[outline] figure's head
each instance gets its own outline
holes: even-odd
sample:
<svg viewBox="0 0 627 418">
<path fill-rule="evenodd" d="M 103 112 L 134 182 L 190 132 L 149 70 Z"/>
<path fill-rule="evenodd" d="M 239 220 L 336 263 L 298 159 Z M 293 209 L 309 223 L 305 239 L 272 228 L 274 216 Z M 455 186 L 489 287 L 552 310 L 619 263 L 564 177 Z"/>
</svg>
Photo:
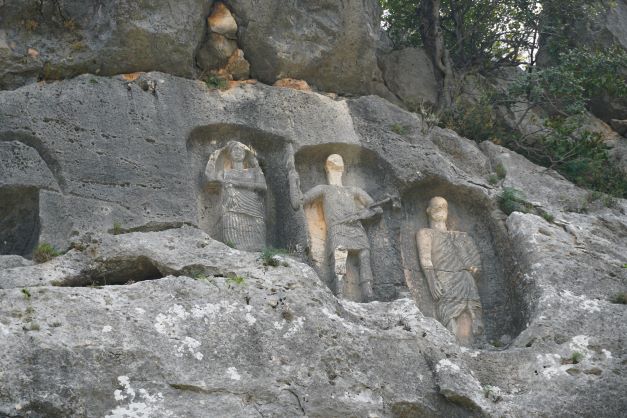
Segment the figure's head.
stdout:
<svg viewBox="0 0 627 418">
<path fill-rule="evenodd" d="M 448 203 L 444 198 L 436 196 L 431 199 L 428 207 L 426 211 L 428 215 L 431 222 L 446 222 L 448 215 Z"/>
<path fill-rule="evenodd" d="M 344 162 L 342 157 L 338 154 L 329 155 L 326 161 L 325 168 L 326 173 L 329 184 L 342 186 L 342 175 L 344 171 Z"/>
<path fill-rule="evenodd" d="M 231 159 L 235 162 L 242 162 L 245 160 L 246 156 L 247 147 L 243 144 L 239 142 L 235 141 L 230 141 L 227 145 L 227 152 Z"/>
</svg>

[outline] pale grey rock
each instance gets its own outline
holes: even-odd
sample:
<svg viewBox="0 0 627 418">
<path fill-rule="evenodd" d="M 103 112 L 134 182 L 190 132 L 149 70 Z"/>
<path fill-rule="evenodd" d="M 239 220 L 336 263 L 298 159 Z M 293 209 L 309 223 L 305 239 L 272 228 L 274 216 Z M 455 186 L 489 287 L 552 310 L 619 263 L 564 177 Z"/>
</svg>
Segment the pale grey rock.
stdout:
<svg viewBox="0 0 627 418">
<path fill-rule="evenodd" d="M 383 97 L 393 98 L 384 84 L 382 74 L 377 61 L 377 53 L 382 32 L 380 26 L 380 6 L 376 0 L 338 2 L 334 0 L 320 0 L 294 3 L 274 0 L 236 0 L 228 2 L 239 25 L 239 43 L 251 65 L 251 76 L 271 85 L 278 79 L 287 78 L 301 79 L 320 90 L 348 94 L 377 94 Z"/>
<path fill-rule="evenodd" d="M 213 2 L 197 0 L 178 2 L 174 5 L 164 0 L 151 1 L 149 5 L 132 1 L 105 1 L 93 4 L 75 0 L 59 2 L 41 2 L 31 0 L 20 2 L 1 2 L 0 10 L 0 89 L 10 89 L 39 80 L 63 79 L 86 73 L 110 75 L 143 71 L 158 71 L 189 78 L 197 77 L 201 72 L 197 65 L 204 69 L 216 69 L 222 67 L 231 55 L 236 37 L 251 68 L 252 77 L 270 85 L 280 78 L 302 79 L 318 89 L 344 94 L 375 94 L 394 99 L 385 85 L 377 60 L 377 49 L 381 47 L 380 6 L 376 0 L 340 2 L 332 0 L 321 0 L 291 3 L 278 0 L 236 0 L 227 2 L 237 22 L 237 35 L 233 35 L 233 24 L 217 28 L 233 41 L 222 37 L 220 45 L 202 41 L 207 34 L 207 21 Z"/>
<path fill-rule="evenodd" d="M 12 268 L 17 267 L 31 266 L 34 263 L 32 261 L 17 255 L 0 255 L 0 270 Z"/>
<path fill-rule="evenodd" d="M 60 2 L 30 1 L 2 2 L 0 6 L 0 30 L 3 40 L 0 44 L 0 89 L 13 88 L 38 79 L 48 80 L 71 77 L 84 73 L 96 73 L 108 75 L 141 71 L 162 71 L 191 78 L 195 73 L 194 53 L 203 35 L 211 2 L 196 0 L 178 2 L 174 5 L 167 2 L 155 1 L 147 4 L 130 1 L 107 1 L 95 3 L 72 0 Z M 38 55 L 28 55 L 29 48 L 36 50 Z"/>
<path fill-rule="evenodd" d="M 104 416 L 137 408 L 148 415 L 203 416 L 208 409 L 227 416 L 267 415 L 272 416 L 480 416 L 574 415 L 619 416 L 625 409 L 623 363 L 626 354 L 622 337 L 627 331 L 624 305 L 609 302 L 626 287 L 627 203 L 619 198 L 614 208 L 588 207 L 588 213 L 570 211 L 587 200 L 588 192 L 513 152 L 489 143 L 478 145 L 447 130 L 427 126 L 419 117 L 375 96 L 336 100 L 316 93 L 246 84 L 224 91 L 210 90 L 202 83 L 159 73 L 148 73 L 132 83 L 119 77 L 80 76 L 75 79 L 0 92 L 0 145 L 27 147 L 33 168 L 45 163 L 49 170 L 12 171 L 40 179 L 30 185 L 32 218 L 40 221 L 39 240 L 69 252 L 45 264 L 0 269 L 0 415 L 15 416 Z M 384 205 L 381 220 L 366 227 L 371 242 L 374 302 L 361 304 L 338 300 L 311 268 L 291 256 L 281 257 L 289 266 L 265 267 L 257 254 L 231 249 L 197 229 L 204 200 L 203 175 L 209 156 L 231 139 L 254 147 L 268 186 L 267 241 L 275 247 L 305 249 L 304 214 L 291 206 L 288 173 L 294 166 L 304 191 L 324 181 L 323 163 L 330 153 L 340 153 L 347 163 L 344 184 L 362 188 L 376 200 L 391 194 L 401 196 L 402 209 Z M 484 312 L 486 342 L 462 349 L 435 317 L 417 261 L 415 233 L 428 223 L 424 209 L 434 195 L 448 199 L 450 229 L 467 232 L 479 246 L 485 275 L 477 284 Z M 488 185 L 486 177 L 499 162 L 507 168 L 503 185 L 520 188 L 531 202 L 555 216 L 553 223 L 532 214 L 502 214 L 496 207 L 501 188 Z M 584 355 L 580 364 L 561 364 L 576 351 Z M 488 386 L 499 389 L 500 400 L 489 396 Z M 12 175 L 16 184 L 26 184 L 23 175 Z M 398 123 L 405 128 L 402 135 L 391 130 Z M 498 348 L 489 343 L 500 340 L 510 345 Z M 0 192 L 7 193 L 13 185 L 3 183 Z M 145 82 L 155 86 L 154 91 L 141 89 Z M 411 292 L 413 300 L 398 298 Z"/>
<path fill-rule="evenodd" d="M 420 48 L 404 48 L 404 49 L 392 51 L 386 54 L 380 54 L 379 61 L 381 65 L 386 86 L 407 106 L 414 111 L 420 109 L 420 105 L 423 104 L 425 108 L 433 107 L 438 104 L 439 86 L 434 74 L 433 65 L 430 59 L 424 50 Z"/>
</svg>

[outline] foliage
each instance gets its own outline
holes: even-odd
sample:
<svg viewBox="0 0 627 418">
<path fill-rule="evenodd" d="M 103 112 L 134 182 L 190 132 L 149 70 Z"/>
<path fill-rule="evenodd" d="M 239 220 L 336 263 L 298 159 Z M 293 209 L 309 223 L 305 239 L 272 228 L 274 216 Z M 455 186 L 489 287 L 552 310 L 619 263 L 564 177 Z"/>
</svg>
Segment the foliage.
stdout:
<svg viewBox="0 0 627 418">
<path fill-rule="evenodd" d="M 499 181 L 499 178 L 497 174 L 491 174 L 488 178 L 488 182 L 492 185 L 496 185 Z"/>
<path fill-rule="evenodd" d="M 113 235 L 119 235 L 123 233 L 122 225 L 118 222 L 114 222 L 113 225 L 113 231 L 112 229 Z"/>
<path fill-rule="evenodd" d="M 51 260 L 55 257 L 59 256 L 60 254 L 51 244 L 47 243 L 40 243 L 37 247 L 33 253 L 32 257 L 35 262 L 39 263 L 43 263 Z"/>
<path fill-rule="evenodd" d="M 280 259 L 277 256 L 288 253 L 285 249 L 280 249 L 269 247 L 262 252 L 261 257 L 262 262 L 264 266 L 278 267 L 281 263 Z"/>
<path fill-rule="evenodd" d="M 493 100 L 491 96 L 486 94 L 479 99 L 479 102 L 473 104 L 458 98 L 450 108 L 445 110 L 441 116 L 440 121 L 440 126 L 446 128 L 454 130 L 459 134 L 480 143 L 487 140 L 497 143 L 503 143 L 502 139 L 510 135 L 506 127 L 501 124 L 495 116 L 493 108 Z"/>
<path fill-rule="evenodd" d="M 231 276 L 227 278 L 226 282 L 230 284 L 241 285 L 245 283 L 245 278 L 241 276 L 237 275 L 231 275 Z"/>
<path fill-rule="evenodd" d="M 24 288 L 20 290 L 26 299 L 30 299 L 31 298 L 31 294 L 29 290 L 26 288 Z"/>
<path fill-rule="evenodd" d="M 524 194 L 520 190 L 513 188 L 509 187 L 505 187 L 503 191 L 499 197 L 499 206 L 504 213 L 508 215 L 515 211 L 525 213 L 529 213 L 533 208 L 531 204 L 525 200 Z"/>
<path fill-rule="evenodd" d="M 499 179 L 503 179 L 506 177 L 507 173 L 506 169 L 502 163 L 500 163 L 496 165 L 495 172 Z"/>
<path fill-rule="evenodd" d="M 545 211 L 543 211 L 542 210 L 541 215 L 547 222 L 551 223 L 554 221 L 555 217 L 555 216 Z"/>
<path fill-rule="evenodd" d="M 611 300 L 611 302 L 617 304 L 627 304 L 627 292 L 618 292 Z"/>
<path fill-rule="evenodd" d="M 527 57 L 533 56 L 540 22 L 540 9 L 535 0 L 504 0 L 496 2 L 492 0 L 441 0 L 440 5 L 440 17 L 445 46 L 451 52 L 451 56 L 457 68 L 490 67 L 503 62 L 514 63 L 526 62 Z M 385 12 L 383 18 L 386 29 L 396 47 L 421 46 L 423 41 L 420 34 L 421 12 L 420 6 L 423 0 L 379 0 Z"/>
<path fill-rule="evenodd" d="M 536 68 L 532 71 L 522 74 L 510 88 L 509 96 L 513 98 L 521 98 L 532 106 L 540 106 L 550 112 L 552 116 L 559 115 L 565 117 L 580 114 L 586 110 L 591 98 L 605 93 L 611 97 L 627 97 L 627 80 L 616 75 L 627 65 L 627 52 L 621 48 L 616 47 L 605 50 L 592 50 L 584 48 L 573 49 L 558 55 L 556 64 L 545 68 Z"/>
<path fill-rule="evenodd" d="M 400 124 L 399 123 L 395 123 L 390 126 L 391 131 L 399 135 L 406 135 L 409 131 L 408 127 Z"/>
<path fill-rule="evenodd" d="M 215 89 L 224 90 L 228 88 L 228 81 L 226 78 L 214 75 L 210 75 L 212 76 L 209 76 L 206 82 L 207 86 L 211 89 Z"/>
<path fill-rule="evenodd" d="M 575 351 L 572 354 L 569 358 L 563 359 L 562 360 L 562 364 L 577 364 L 581 362 L 584 358 L 584 355 L 580 352 Z"/>
</svg>

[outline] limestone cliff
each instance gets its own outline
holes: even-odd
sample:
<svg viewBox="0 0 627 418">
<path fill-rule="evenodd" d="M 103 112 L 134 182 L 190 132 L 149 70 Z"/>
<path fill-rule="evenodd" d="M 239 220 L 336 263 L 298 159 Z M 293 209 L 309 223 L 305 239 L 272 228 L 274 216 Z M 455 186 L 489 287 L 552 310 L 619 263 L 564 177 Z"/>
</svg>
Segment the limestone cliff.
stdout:
<svg viewBox="0 0 627 418">
<path fill-rule="evenodd" d="M 479 145 L 397 106 L 383 79 L 408 64 L 394 55 L 379 69 L 377 7 L 374 1 L 257 2 L 233 0 L 226 3 L 237 24 L 237 42 L 258 81 L 232 82 L 222 90 L 195 79 L 202 71 L 194 60 L 207 35 L 212 2 L 176 2 L 2 2 L 0 12 L 0 171 L 0 417 L 347 416 L 380 417 L 551 416 L 620 416 L 627 407 L 624 393 L 627 202 L 618 198 L 609 208 L 590 201 L 588 192 L 513 152 L 487 141 Z M 293 187 L 306 191 L 326 182 L 324 163 L 329 154 L 343 155 L 345 185 L 362 189 L 381 204 L 382 214 L 363 224 L 370 246 L 374 301 L 360 304 L 339 298 L 331 274 L 309 259 L 310 238 L 304 209 L 294 204 Z M 429 223 L 425 210 L 433 195 L 447 198 L 451 230 L 466 232 L 477 244 L 484 272 L 477 281 L 485 332 L 472 346 L 461 346 L 439 320 L 420 265 L 415 233 Z M 239 141 L 252 151 L 264 176 L 266 245 L 286 252 L 246 252 L 215 240 L 222 196 L 206 179 L 207 162 L 230 141 Z M 509 186 L 523 191 L 526 211 L 503 212 L 500 197 Z M 492 184 L 487 178 L 499 171 L 499 181 Z"/>
</svg>

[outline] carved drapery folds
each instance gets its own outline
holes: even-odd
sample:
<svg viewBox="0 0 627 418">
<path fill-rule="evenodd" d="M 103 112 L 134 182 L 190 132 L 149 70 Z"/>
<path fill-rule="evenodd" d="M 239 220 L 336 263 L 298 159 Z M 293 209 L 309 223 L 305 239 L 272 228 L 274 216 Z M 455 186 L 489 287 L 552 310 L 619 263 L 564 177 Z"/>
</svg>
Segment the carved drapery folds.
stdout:
<svg viewBox="0 0 627 418">
<path fill-rule="evenodd" d="M 427 211 L 429 218 L 430 228 L 420 229 L 417 234 L 417 242 L 420 265 L 426 277 L 430 293 L 435 301 L 437 318 L 455 335 L 461 344 L 467 345 L 471 344 L 477 336 L 483 333 L 482 307 L 477 288 L 476 280 L 481 273 L 481 258 L 478 250 L 473 240 L 467 233 L 447 230 L 446 222 L 448 215 L 448 205 L 446 199 L 439 197 L 434 197 L 430 202 Z"/>
<path fill-rule="evenodd" d="M 267 188 L 265 178 L 253 150 L 240 142 L 230 141 L 226 146 L 215 151 L 210 157 L 205 170 L 207 186 L 210 190 L 220 193 L 220 215 L 217 220 L 220 239 L 225 243 L 239 249 L 250 251 L 258 251 L 264 248 L 266 244 L 266 233 L 264 199 Z"/>
</svg>

